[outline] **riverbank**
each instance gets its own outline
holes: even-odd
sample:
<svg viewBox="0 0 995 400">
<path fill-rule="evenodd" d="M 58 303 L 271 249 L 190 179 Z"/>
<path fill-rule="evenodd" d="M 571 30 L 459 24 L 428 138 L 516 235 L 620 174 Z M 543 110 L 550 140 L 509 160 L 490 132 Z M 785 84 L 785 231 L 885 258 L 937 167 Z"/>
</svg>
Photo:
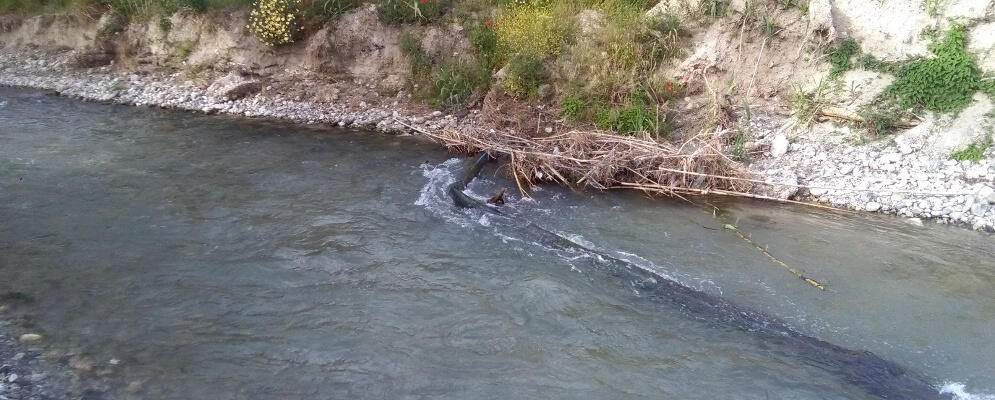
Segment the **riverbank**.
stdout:
<svg viewBox="0 0 995 400">
<path fill-rule="evenodd" d="M 925 149 L 883 140 L 863 145 L 827 141 L 824 137 L 798 136 L 780 152 L 769 150 L 744 167 L 756 175 L 756 180 L 776 183 L 778 197 L 823 203 L 843 209 L 894 214 L 919 225 L 921 219 L 964 225 L 976 230 L 995 231 L 995 153 L 989 148 L 980 162 L 959 162 L 927 154 Z M 384 99 L 360 82 L 337 82 L 335 89 L 341 94 L 336 102 L 322 102 L 296 95 L 314 84 L 306 78 L 298 79 L 288 77 L 264 86 L 259 81 L 249 80 L 262 86 L 257 93 L 234 100 L 227 99 L 222 92 L 198 85 L 177 72 L 134 74 L 119 71 L 112 66 L 84 69 L 72 68 L 72 51 L 17 50 L 9 49 L 0 55 L 0 84 L 56 91 L 61 95 L 92 101 L 284 120 L 298 123 L 368 129 L 391 134 L 418 134 L 413 128 L 431 131 L 479 127 L 483 124 L 475 109 L 461 115 L 447 115 L 438 111 L 415 111 L 405 106 L 405 99 Z M 772 147 L 771 142 L 783 140 L 777 129 L 784 121 L 772 114 L 753 118 L 751 123 L 760 146 Z M 771 185 L 755 184 L 752 190 L 771 195 Z M 380 97 L 381 106 L 370 107 L 369 97 Z"/>
</svg>

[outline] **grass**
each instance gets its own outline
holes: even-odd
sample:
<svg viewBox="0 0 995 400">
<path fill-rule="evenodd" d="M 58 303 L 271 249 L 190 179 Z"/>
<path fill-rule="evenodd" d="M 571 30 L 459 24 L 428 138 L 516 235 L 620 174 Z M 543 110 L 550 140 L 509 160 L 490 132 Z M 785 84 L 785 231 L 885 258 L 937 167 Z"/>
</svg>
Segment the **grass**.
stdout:
<svg viewBox="0 0 995 400">
<path fill-rule="evenodd" d="M 473 66 L 462 60 L 445 60 L 437 71 L 432 90 L 435 96 L 432 102 L 435 106 L 443 108 L 454 108 L 461 107 L 470 97 L 474 90 L 485 84 L 490 75 L 485 71 L 475 70 Z"/>
<path fill-rule="evenodd" d="M 471 96 L 475 90 L 481 90 L 486 87 L 490 76 L 490 71 L 479 64 L 475 65 L 461 59 L 453 58 L 446 58 L 439 60 L 434 60 L 428 56 L 422 47 L 418 39 L 408 32 L 400 36 L 399 45 L 401 52 L 408 58 L 411 68 L 411 77 L 408 83 L 408 88 L 418 99 L 423 100 L 435 107 L 450 109 L 462 107 Z"/>
<path fill-rule="evenodd" d="M 830 81 L 822 80 L 813 91 L 808 91 L 796 84 L 793 89 L 792 114 L 796 120 L 800 122 L 804 125 L 810 124 L 819 114 L 826 101 L 826 97 L 831 90 Z"/>
<path fill-rule="evenodd" d="M 377 0 L 377 12 L 379 20 L 385 24 L 389 25 L 393 25 L 417 23 L 428 23 L 440 18 L 449 6 L 450 0 L 430 0 L 426 1 L 414 0 Z"/>
</svg>

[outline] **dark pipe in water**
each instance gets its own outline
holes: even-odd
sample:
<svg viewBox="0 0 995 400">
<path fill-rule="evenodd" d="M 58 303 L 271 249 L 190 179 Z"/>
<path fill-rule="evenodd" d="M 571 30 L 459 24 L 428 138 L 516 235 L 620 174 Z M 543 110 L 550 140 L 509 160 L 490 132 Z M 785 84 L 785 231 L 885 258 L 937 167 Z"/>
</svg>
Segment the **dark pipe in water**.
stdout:
<svg viewBox="0 0 995 400">
<path fill-rule="evenodd" d="M 855 351 L 800 333 L 774 317 L 735 305 L 719 297 L 695 290 L 674 281 L 647 271 L 629 262 L 577 243 L 528 221 L 515 221 L 530 234 L 538 235 L 540 242 L 562 249 L 583 252 L 601 260 L 609 266 L 609 272 L 617 276 L 637 282 L 639 291 L 648 297 L 684 310 L 689 313 L 707 318 L 759 336 L 767 342 L 790 349 L 805 363 L 830 372 L 846 383 L 860 388 L 871 395 L 885 399 L 922 400 L 953 399 L 952 395 L 940 393 L 921 378 L 886 360 L 866 351 Z M 490 158 L 486 152 L 478 155 L 462 177 L 448 187 L 448 192 L 457 206 L 464 208 L 479 208 L 495 215 L 508 216 L 496 209 L 467 195 L 463 191 Z"/>
</svg>

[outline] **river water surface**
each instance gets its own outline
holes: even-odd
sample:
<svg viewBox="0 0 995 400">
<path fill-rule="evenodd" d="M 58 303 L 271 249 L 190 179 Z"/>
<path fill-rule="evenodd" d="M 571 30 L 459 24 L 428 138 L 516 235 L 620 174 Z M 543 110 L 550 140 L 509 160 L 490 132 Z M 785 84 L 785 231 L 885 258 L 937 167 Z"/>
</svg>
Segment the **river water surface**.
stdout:
<svg viewBox="0 0 995 400">
<path fill-rule="evenodd" d="M 486 214 L 453 208 L 444 189 L 462 169 L 462 161 L 419 139 L 76 102 L 31 91 L 0 89 L 0 294 L 23 300 L 13 305 L 25 330 L 44 334 L 47 348 L 81 354 L 94 362 L 121 361 L 108 380 L 107 398 L 208 399 L 851 399 L 874 398 L 823 369 L 761 339 L 643 295 L 636 285 L 603 270 L 589 257 L 553 250 Z M 687 203 L 647 199 L 633 193 L 580 193 L 543 186 L 528 201 L 511 194 L 506 211 L 686 286 L 780 318 L 800 332 L 850 349 L 870 351 L 963 398 L 991 399 L 995 386 L 995 243 L 992 236 L 946 225 L 910 226 L 896 218 L 815 211 L 766 203 L 723 203 L 717 216 Z M 758 244 L 828 286 L 824 293 L 807 285 L 722 226 L 734 222 Z M 515 186 L 491 166 L 470 187 L 471 194 L 482 198 L 495 188 Z"/>
</svg>

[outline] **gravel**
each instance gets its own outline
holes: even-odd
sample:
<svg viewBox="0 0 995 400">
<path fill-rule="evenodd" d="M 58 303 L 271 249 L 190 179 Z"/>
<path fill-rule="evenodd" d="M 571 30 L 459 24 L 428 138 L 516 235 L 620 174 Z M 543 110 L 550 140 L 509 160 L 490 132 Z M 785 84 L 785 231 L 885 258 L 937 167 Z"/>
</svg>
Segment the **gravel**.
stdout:
<svg viewBox="0 0 995 400">
<path fill-rule="evenodd" d="M 980 162 L 960 162 L 928 155 L 923 149 L 904 144 L 900 145 L 888 140 L 881 140 L 868 144 L 831 143 L 801 137 L 790 144 L 789 150 L 778 158 L 769 152 L 751 165 L 751 169 L 760 176 L 792 177 L 787 181 L 796 181 L 801 186 L 784 198 L 828 204 L 840 208 L 897 215 L 912 221 L 930 220 L 938 223 L 955 224 L 981 231 L 995 232 L 995 148 L 989 148 Z"/>
</svg>

